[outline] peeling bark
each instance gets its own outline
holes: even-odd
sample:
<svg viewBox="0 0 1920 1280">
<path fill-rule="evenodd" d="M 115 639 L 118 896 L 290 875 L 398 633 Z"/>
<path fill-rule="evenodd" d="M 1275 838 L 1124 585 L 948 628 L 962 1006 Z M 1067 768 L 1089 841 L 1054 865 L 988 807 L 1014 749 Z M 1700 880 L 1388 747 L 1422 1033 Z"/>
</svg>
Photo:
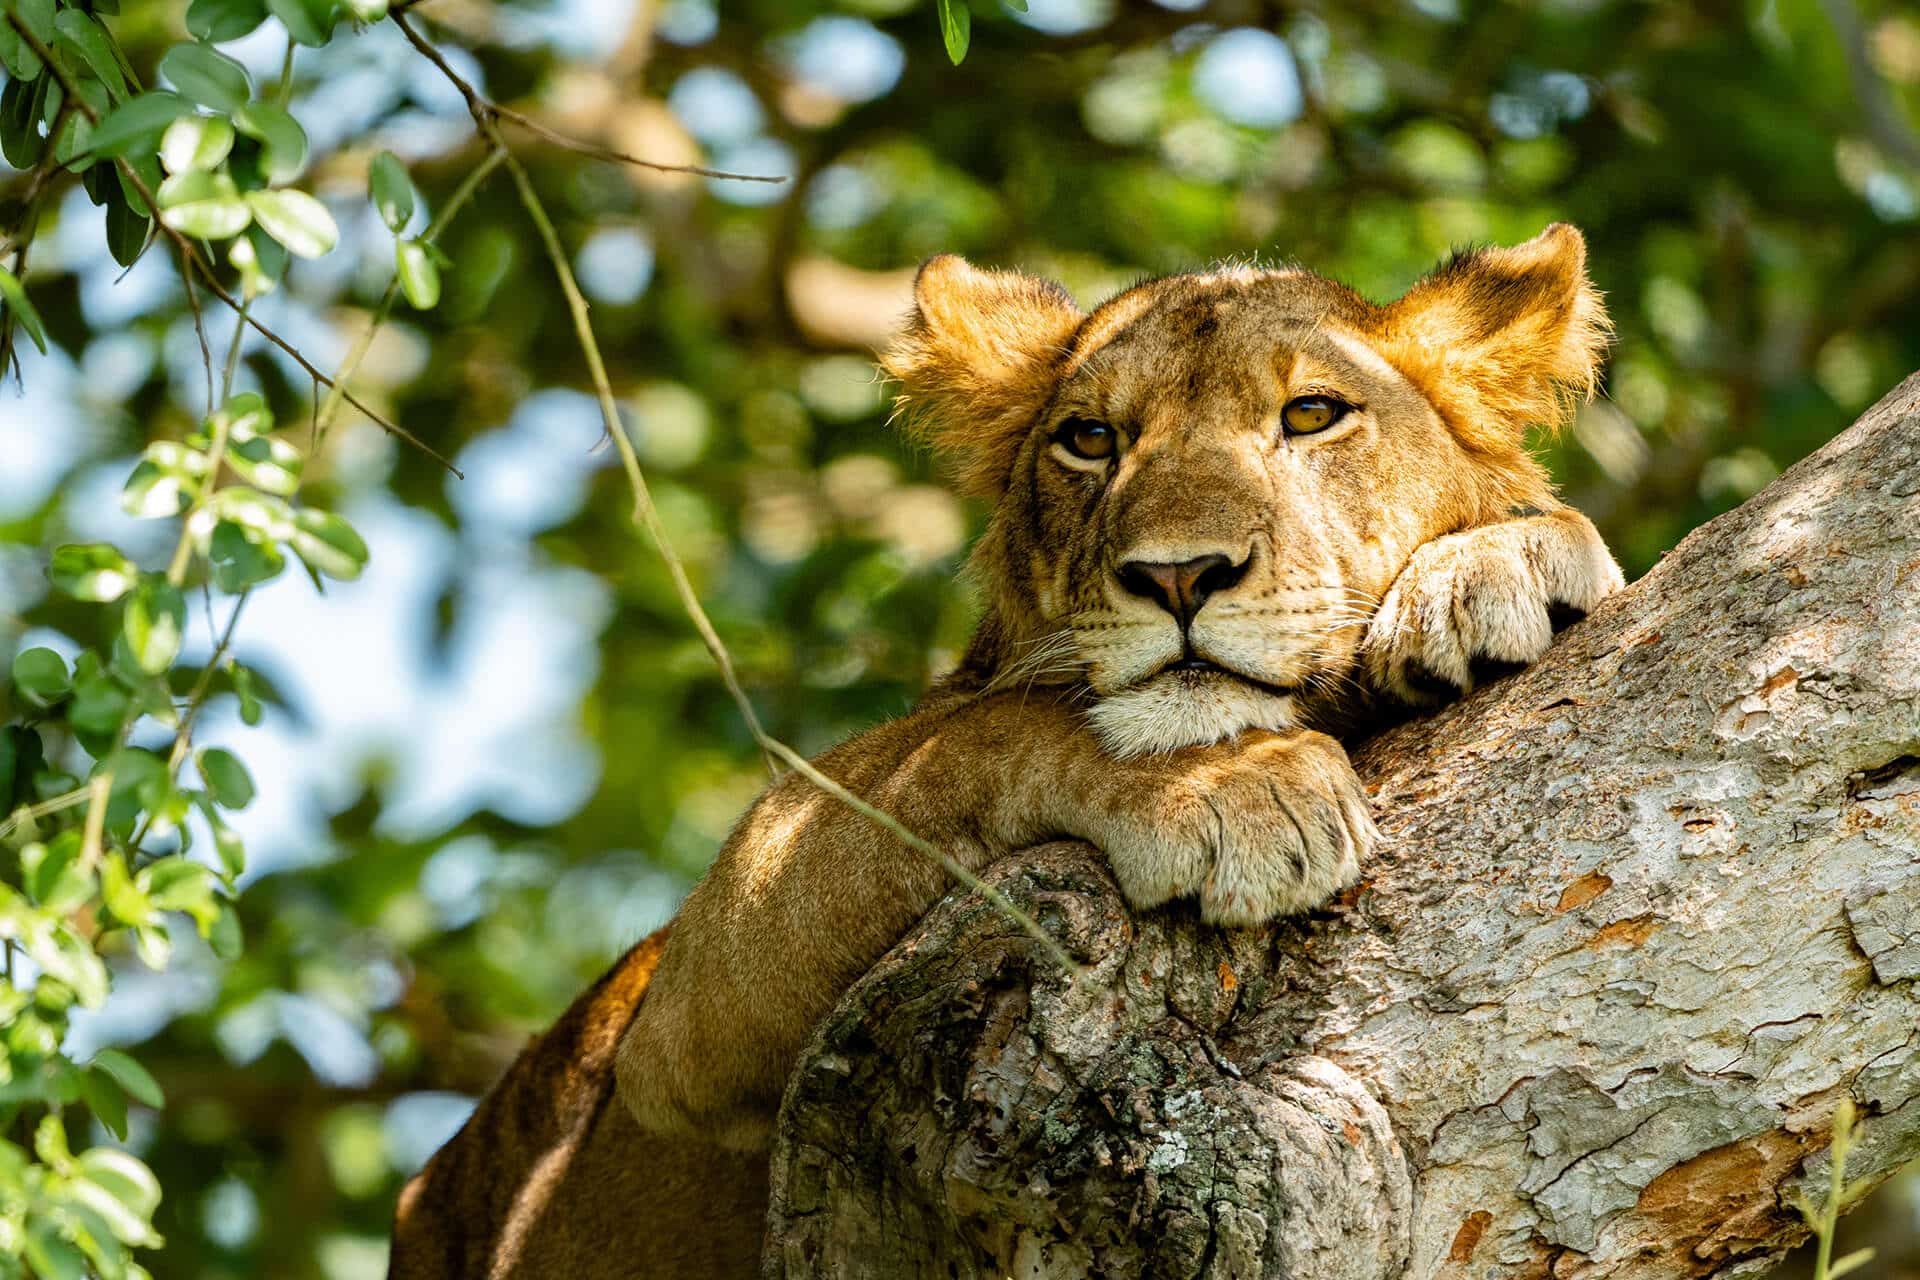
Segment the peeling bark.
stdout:
<svg viewBox="0 0 1920 1280">
<path fill-rule="evenodd" d="M 1849 1173 L 1877 1181 L 1920 1151 L 1920 375 L 1742 508 L 1697 531 L 1641 581 L 1564 636 L 1542 662 L 1433 717 L 1392 730 L 1355 753 L 1387 838 L 1364 883 L 1329 910 L 1258 933 L 1211 930 L 1182 908 L 1131 918 L 1099 856 L 1081 845 L 1051 845 L 999 863 L 989 877 L 1092 966 L 1069 986 L 1007 921 L 969 894 L 950 896 L 864 978 L 819 1030 L 790 1085 L 774 1153 L 766 1273 L 781 1276 L 1187 1276 L 1362 1280 L 1389 1277 L 1686 1277 L 1754 1273 L 1804 1234 L 1784 1195 L 1824 1173 L 1830 1113 L 1849 1093 L 1867 1118 Z"/>
</svg>

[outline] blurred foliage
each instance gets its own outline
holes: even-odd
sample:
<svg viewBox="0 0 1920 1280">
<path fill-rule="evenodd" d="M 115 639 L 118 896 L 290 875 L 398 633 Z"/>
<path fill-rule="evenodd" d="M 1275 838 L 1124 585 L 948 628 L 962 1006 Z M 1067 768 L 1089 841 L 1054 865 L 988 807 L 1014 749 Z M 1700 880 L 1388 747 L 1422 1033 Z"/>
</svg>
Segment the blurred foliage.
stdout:
<svg viewBox="0 0 1920 1280">
<path fill-rule="evenodd" d="M 559 225 L 667 523 L 773 734 L 811 750 L 903 709 L 964 641 L 972 606 L 954 579 L 977 512 L 945 495 L 929 462 L 894 442 L 866 352 L 901 312 L 913 263 L 939 250 L 1053 274 L 1087 303 L 1141 276 L 1231 257 L 1299 261 L 1387 298 L 1460 242 L 1521 240 L 1556 218 L 1582 226 L 1620 335 L 1605 394 L 1549 452 L 1570 499 L 1596 518 L 1632 574 L 1841 428 L 1920 360 L 1920 17 L 1885 0 L 1259 3 L 1255 0 L 1041 0 L 961 6 L 930 0 L 421 1 L 407 16 L 484 94 L 563 134 L 635 157 L 788 177 L 784 185 L 711 180 L 612 162 L 503 123 Z M 765 773 L 654 552 L 635 535 L 559 287 L 505 173 L 481 182 L 427 251 L 424 235 L 485 158 L 465 105 L 375 5 L 289 0 L 65 4 L 111 32 L 127 94 L 164 81 L 235 125 L 138 132 L 216 234 L 255 221 L 208 261 L 322 370 L 340 367 L 402 268 L 405 299 L 364 352 L 354 393 L 463 469 L 462 481 L 349 409 L 313 449 L 314 379 L 256 335 L 242 337 L 233 388 L 260 396 L 303 461 L 300 496 L 352 517 L 373 553 L 365 577 L 321 597 L 295 572 L 259 587 L 234 635 L 249 687 L 212 680 L 198 735 L 246 760 L 260 795 L 230 822 L 247 842 L 239 956 L 224 961 L 182 928 L 166 972 L 88 921 L 115 983 L 103 1009 L 75 1014 L 67 1049 L 84 1063 L 118 1047 L 151 1071 L 167 1105 L 130 1104 L 124 1144 L 159 1176 L 154 1276 L 378 1276 L 396 1190 L 524 1041 L 631 940 L 663 920 Z M 62 169 L 62 104 L 26 101 L 17 49 L 2 45 L 10 111 L 36 113 L 56 164 L 10 149 L 0 175 L 0 304 L 20 385 L 0 393 L 0 657 L 50 649 L 65 673 L 84 648 L 108 660 L 125 611 L 72 598 L 49 580 L 51 547 L 111 542 L 148 575 L 166 574 L 176 545 L 119 517 L 119 492 L 150 445 L 192 448 L 215 397 L 172 245 L 159 238 L 120 280 L 146 229 L 126 186 Z M 188 589 L 179 668 L 204 670 L 233 605 Z M 62 1104 L 75 1148 L 120 1146 L 89 1101 Z M 177 48 L 210 33 L 249 79 L 247 124 L 231 69 Z M 86 744 L 49 733 L 47 774 L 88 770 Z M 70 68 L 119 94 L 75 20 Z M 192 294 L 219 349 L 233 321 L 202 287 Z M 36 656 L 9 697 L 46 695 L 52 667 Z M 127 740 L 164 753 L 173 731 L 146 715 Z M 0 884 L 23 884 L 23 858 L 0 848 Z M 291 219 L 260 191 L 311 192 Z M 1916 1264 L 1885 1245 L 1866 1275 Z M 54 2 L 0 1 L 36 23 Z M 320 251 L 287 265 L 274 245 Z"/>
</svg>

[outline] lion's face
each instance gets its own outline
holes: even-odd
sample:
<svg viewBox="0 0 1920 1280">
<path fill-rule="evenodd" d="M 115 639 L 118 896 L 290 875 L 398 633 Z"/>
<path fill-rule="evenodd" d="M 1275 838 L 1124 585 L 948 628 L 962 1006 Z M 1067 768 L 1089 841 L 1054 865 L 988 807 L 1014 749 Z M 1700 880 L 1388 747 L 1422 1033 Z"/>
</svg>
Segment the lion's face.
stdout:
<svg viewBox="0 0 1920 1280">
<path fill-rule="evenodd" d="M 969 656 L 991 684 L 1084 682 L 1096 731 L 1122 757 L 1217 740 L 1249 727 L 1289 728 L 1300 695 L 1348 680 L 1366 621 L 1415 548 L 1445 533 L 1504 517 L 1513 506 L 1547 502 L 1547 486 L 1521 445 L 1526 426 L 1558 417 L 1561 385 L 1590 379 L 1601 322 L 1577 233 L 1557 227 L 1525 247 L 1460 258 L 1388 308 L 1305 271 L 1230 270 L 1162 279 L 1126 291 L 1084 318 L 1058 290 L 1027 278 L 979 272 L 956 259 L 934 259 L 919 277 L 915 325 L 887 357 L 910 409 L 926 413 L 935 439 L 965 456 L 971 486 L 999 499 L 974 563 L 990 596 L 984 651 Z"/>
</svg>

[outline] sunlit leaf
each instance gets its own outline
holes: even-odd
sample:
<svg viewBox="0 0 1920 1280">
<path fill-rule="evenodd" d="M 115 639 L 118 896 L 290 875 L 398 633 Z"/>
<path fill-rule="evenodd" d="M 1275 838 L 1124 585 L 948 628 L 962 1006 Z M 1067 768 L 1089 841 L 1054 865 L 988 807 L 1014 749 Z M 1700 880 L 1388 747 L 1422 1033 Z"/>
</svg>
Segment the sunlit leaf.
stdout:
<svg viewBox="0 0 1920 1280">
<path fill-rule="evenodd" d="M 415 193 L 410 179 L 402 163 L 391 152 L 382 151 L 374 157 L 369 170 L 370 199 L 383 222 L 397 235 L 404 230 L 413 216 L 415 205 Z"/>
<path fill-rule="evenodd" d="M 936 0 L 940 28 L 944 45 L 951 62 L 956 66 L 960 64 L 966 55 L 970 41 L 971 13 L 965 0 Z"/>
<path fill-rule="evenodd" d="M 225 117 L 189 115 L 175 121 L 163 132 L 159 153 L 163 165 L 171 173 L 215 169 L 226 159 L 232 148 L 235 135 L 233 126 Z"/>
<path fill-rule="evenodd" d="M 169 669 L 180 652 L 185 623 L 185 600 L 180 590 L 162 578 L 148 576 L 130 595 L 123 616 L 123 631 L 132 654 L 147 674 L 158 675 Z"/>
<path fill-rule="evenodd" d="M 54 585 L 76 599 L 96 603 L 103 603 L 117 599 L 132 586 L 138 571 L 118 549 L 108 544 L 68 544 L 55 549 L 52 555 L 49 572 Z"/>
<path fill-rule="evenodd" d="M 314 258 L 322 256 L 333 248 L 338 238 L 337 226 L 325 205 L 307 193 L 294 189 L 276 189 L 247 192 L 245 199 L 262 228 L 296 256 Z"/>
<path fill-rule="evenodd" d="M 315 572 L 337 580 L 348 581 L 357 578 L 367 562 L 368 550 L 363 540 L 345 519 L 335 514 L 315 509 L 304 509 L 295 514 L 296 531 L 289 541 L 296 554 Z"/>
<path fill-rule="evenodd" d="M 304 459 L 300 451 L 284 440 L 269 436 L 248 434 L 229 443 L 227 462 L 243 479 L 269 493 L 284 496 L 294 493 L 298 488 Z"/>
<path fill-rule="evenodd" d="M 433 308 L 439 301 L 441 290 L 439 269 L 427 246 L 417 239 L 403 239 L 396 242 L 396 271 L 404 293 L 411 305 L 417 309 L 426 310 Z"/>
<path fill-rule="evenodd" d="M 200 239 L 221 240 L 238 234 L 245 229 L 252 217 L 248 201 L 242 198 L 232 178 L 223 173 L 190 171 L 175 174 L 162 183 L 157 193 L 163 222 L 184 234 Z"/>
</svg>

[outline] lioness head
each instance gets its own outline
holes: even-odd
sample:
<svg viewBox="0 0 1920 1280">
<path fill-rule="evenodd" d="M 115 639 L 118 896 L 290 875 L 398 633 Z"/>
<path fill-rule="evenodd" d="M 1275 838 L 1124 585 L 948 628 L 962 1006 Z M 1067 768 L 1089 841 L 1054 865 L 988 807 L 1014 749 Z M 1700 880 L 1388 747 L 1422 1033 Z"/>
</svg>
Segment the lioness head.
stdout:
<svg viewBox="0 0 1920 1280">
<path fill-rule="evenodd" d="M 909 327 L 882 358 L 913 426 L 960 465 L 965 489 L 997 504 L 972 562 L 988 607 L 965 670 L 984 684 L 1079 684 L 1092 694 L 1088 716 L 1110 750 L 1124 756 L 1211 742 L 1252 727 L 1291 728 L 1301 695 L 1349 679 L 1368 618 L 1413 551 L 1432 539 L 1552 502 L 1546 478 L 1524 447 L 1529 426 L 1559 424 L 1573 396 L 1590 392 L 1607 327 L 1599 296 L 1586 278 L 1584 241 L 1574 228 L 1556 224 L 1522 246 L 1459 254 L 1386 306 L 1305 270 L 1237 267 L 1147 281 L 1083 314 L 1059 286 L 1015 273 L 980 270 L 953 256 L 935 257 L 920 270 Z"/>
</svg>

